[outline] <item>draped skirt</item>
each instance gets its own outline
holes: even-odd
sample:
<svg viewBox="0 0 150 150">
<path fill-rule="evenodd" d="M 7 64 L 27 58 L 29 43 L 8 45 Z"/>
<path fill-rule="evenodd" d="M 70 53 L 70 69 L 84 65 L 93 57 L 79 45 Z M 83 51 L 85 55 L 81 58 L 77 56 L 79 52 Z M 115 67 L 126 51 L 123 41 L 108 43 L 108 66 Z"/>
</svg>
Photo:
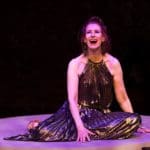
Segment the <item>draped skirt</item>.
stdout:
<svg viewBox="0 0 150 150">
<path fill-rule="evenodd" d="M 94 135 L 90 135 L 91 140 L 114 139 L 125 139 L 130 137 L 136 132 L 138 128 L 141 123 L 141 119 L 140 115 L 136 113 L 118 112 L 109 112 L 105 113 L 96 109 L 87 107 L 83 107 L 81 108 L 80 109 L 80 116 L 83 122 L 85 127 L 94 133 Z M 6 140 L 30 141 L 73 141 L 77 139 L 77 130 L 69 108 L 69 104 L 67 100 L 63 105 L 57 112 L 53 114 L 45 120 L 41 121 L 37 127 L 28 131 L 24 134 L 20 134 L 13 136 L 3 138 Z"/>
</svg>

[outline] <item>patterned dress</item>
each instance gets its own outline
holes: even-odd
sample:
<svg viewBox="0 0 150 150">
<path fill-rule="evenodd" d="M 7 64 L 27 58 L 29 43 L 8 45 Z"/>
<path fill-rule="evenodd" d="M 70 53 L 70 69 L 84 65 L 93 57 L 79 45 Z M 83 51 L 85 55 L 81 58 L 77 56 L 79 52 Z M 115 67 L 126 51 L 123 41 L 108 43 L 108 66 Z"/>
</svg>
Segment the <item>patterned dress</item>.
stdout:
<svg viewBox="0 0 150 150">
<path fill-rule="evenodd" d="M 141 123 L 141 119 L 140 115 L 135 113 L 119 112 L 111 112 L 109 108 L 111 104 L 113 96 L 113 77 L 110 73 L 104 61 L 97 63 L 93 62 L 89 60 L 85 67 L 84 71 L 79 77 L 78 105 L 81 118 L 86 128 L 95 133 L 94 135 L 90 135 L 91 140 L 114 139 L 125 139 L 131 137 L 136 131 Z M 57 112 L 53 114 L 48 118 L 41 122 L 39 124 L 35 129 L 32 129 L 28 132 L 26 134 L 3 138 L 6 140 L 10 140 L 33 141 L 72 141 L 76 140 L 77 136 L 77 132 L 75 124 L 70 111 L 68 101 L 65 101 L 63 105 Z"/>
</svg>

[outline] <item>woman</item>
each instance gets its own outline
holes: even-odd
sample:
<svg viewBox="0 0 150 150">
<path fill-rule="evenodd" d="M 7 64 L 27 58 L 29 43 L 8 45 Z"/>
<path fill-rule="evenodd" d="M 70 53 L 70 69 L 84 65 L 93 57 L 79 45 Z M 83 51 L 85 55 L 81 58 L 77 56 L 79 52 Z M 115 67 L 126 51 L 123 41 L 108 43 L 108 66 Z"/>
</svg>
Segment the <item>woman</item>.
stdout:
<svg viewBox="0 0 150 150">
<path fill-rule="evenodd" d="M 106 28 L 101 19 L 97 17 L 92 17 L 85 23 L 81 31 L 81 42 L 83 53 L 79 56 L 73 59 L 69 62 L 67 74 L 67 81 L 68 99 L 58 111 L 51 116 L 45 120 L 40 122 L 36 121 L 32 121 L 28 126 L 29 132 L 23 135 L 19 135 L 12 137 L 4 138 L 8 140 L 43 141 L 70 141 L 75 140 L 83 142 L 92 140 L 101 139 L 123 139 L 131 137 L 137 130 L 141 123 L 141 119 L 139 114 L 133 113 L 133 109 L 130 101 L 124 86 L 122 69 L 118 59 L 109 54 L 108 51 L 110 48 L 110 42 L 107 33 Z M 124 112 L 111 112 L 109 109 L 112 100 L 113 90 L 114 90 L 117 100 L 121 107 Z"/>
<path fill-rule="evenodd" d="M 97 17 L 91 17 L 85 24 L 82 29 L 81 36 L 81 41 L 84 52 L 78 57 L 74 59 L 69 63 L 68 74 L 68 98 L 70 105 L 70 109 L 76 125 L 78 135 L 77 140 L 82 141 L 90 140 L 90 134 L 92 138 L 105 139 L 121 139 L 130 137 L 138 128 L 141 122 L 141 117 L 137 114 L 133 113 L 133 109 L 125 88 L 123 80 L 122 69 L 120 64 L 118 60 L 107 52 L 110 47 L 110 42 L 108 37 L 106 28 L 102 20 Z M 90 125 L 86 128 L 83 121 L 78 109 L 78 103 L 81 108 L 89 107 L 85 111 L 88 115 L 88 110 L 93 116 L 94 122 L 98 124 L 94 130 Z M 120 112 L 114 113 L 110 113 L 109 107 L 111 103 L 112 97 L 112 92 L 114 86 L 115 94 L 120 106 L 126 113 Z M 90 112 L 90 107 L 100 111 L 101 113 L 97 112 L 97 113 L 94 117 L 94 113 Z M 93 132 L 90 130 L 88 130 L 92 128 Z"/>
</svg>

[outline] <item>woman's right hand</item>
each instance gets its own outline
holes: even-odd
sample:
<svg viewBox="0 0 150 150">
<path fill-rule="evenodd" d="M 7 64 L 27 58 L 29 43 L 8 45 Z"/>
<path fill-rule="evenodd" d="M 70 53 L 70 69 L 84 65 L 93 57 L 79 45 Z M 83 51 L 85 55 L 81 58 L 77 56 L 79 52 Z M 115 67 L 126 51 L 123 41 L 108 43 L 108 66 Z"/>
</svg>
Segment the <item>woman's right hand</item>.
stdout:
<svg viewBox="0 0 150 150">
<path fill-rule="evenodd" d="M 88 129 L 84 127 L 81 127 L 77 129 L 77 135 L 78 133 L 77 140 L 78 141 L 83 142 L 90 141 L 90 135 L 94 135 L 94 133 L 89 130 Z"/>
</svg>

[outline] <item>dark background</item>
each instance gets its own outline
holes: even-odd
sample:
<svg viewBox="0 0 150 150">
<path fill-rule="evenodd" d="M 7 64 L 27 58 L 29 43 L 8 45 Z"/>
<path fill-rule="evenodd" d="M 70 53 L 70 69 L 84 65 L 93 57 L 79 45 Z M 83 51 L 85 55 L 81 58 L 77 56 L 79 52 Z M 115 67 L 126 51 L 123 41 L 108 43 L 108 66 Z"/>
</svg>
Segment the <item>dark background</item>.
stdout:
<svg viewBox="0 0 150 150">
<path fill-rule="evenodd" d="M 150 73 L 150 59 L 148 53 L 150 49 L 149 43 L 150 41 L 150 25 L 149 16 L 150 2 L 147 0 L 107 0 L 103 1 L 97 0 L 86 0 L 78 2 L 68 1 L 35 0 L 37 1 L 11 1 L 7 4 L 8 14 L 8 26 L 6 25 L 4 29 L 8 36 L 8 43 L 3 50 L 1 48 L 0 61 L 0 117 L 4 117 L 20 115 L 43 114 L 55 112 L 63 103 L 67 99 L 66 84 L 66 75 L 67 65 L 70 59 L 80 54 L 80 50 L 77 36 L 81 26 L 88 17 L 95 15 L 101 17 L 105 23 L 108 29 L 108 32 L 112 40 L 112 50 L 110 53 L 117 57 L 120 61 L 122 65 L 126 87 L 129 96 L 133 105 L 135 111 L 145 115 L 150 115 L 149 100 L 150 102 L 149 95 L 150 91 L 149 87 L 150 83 L 149 79 Z M 112 110 L 120 110 L 114 99 Z"/>
</svg>

